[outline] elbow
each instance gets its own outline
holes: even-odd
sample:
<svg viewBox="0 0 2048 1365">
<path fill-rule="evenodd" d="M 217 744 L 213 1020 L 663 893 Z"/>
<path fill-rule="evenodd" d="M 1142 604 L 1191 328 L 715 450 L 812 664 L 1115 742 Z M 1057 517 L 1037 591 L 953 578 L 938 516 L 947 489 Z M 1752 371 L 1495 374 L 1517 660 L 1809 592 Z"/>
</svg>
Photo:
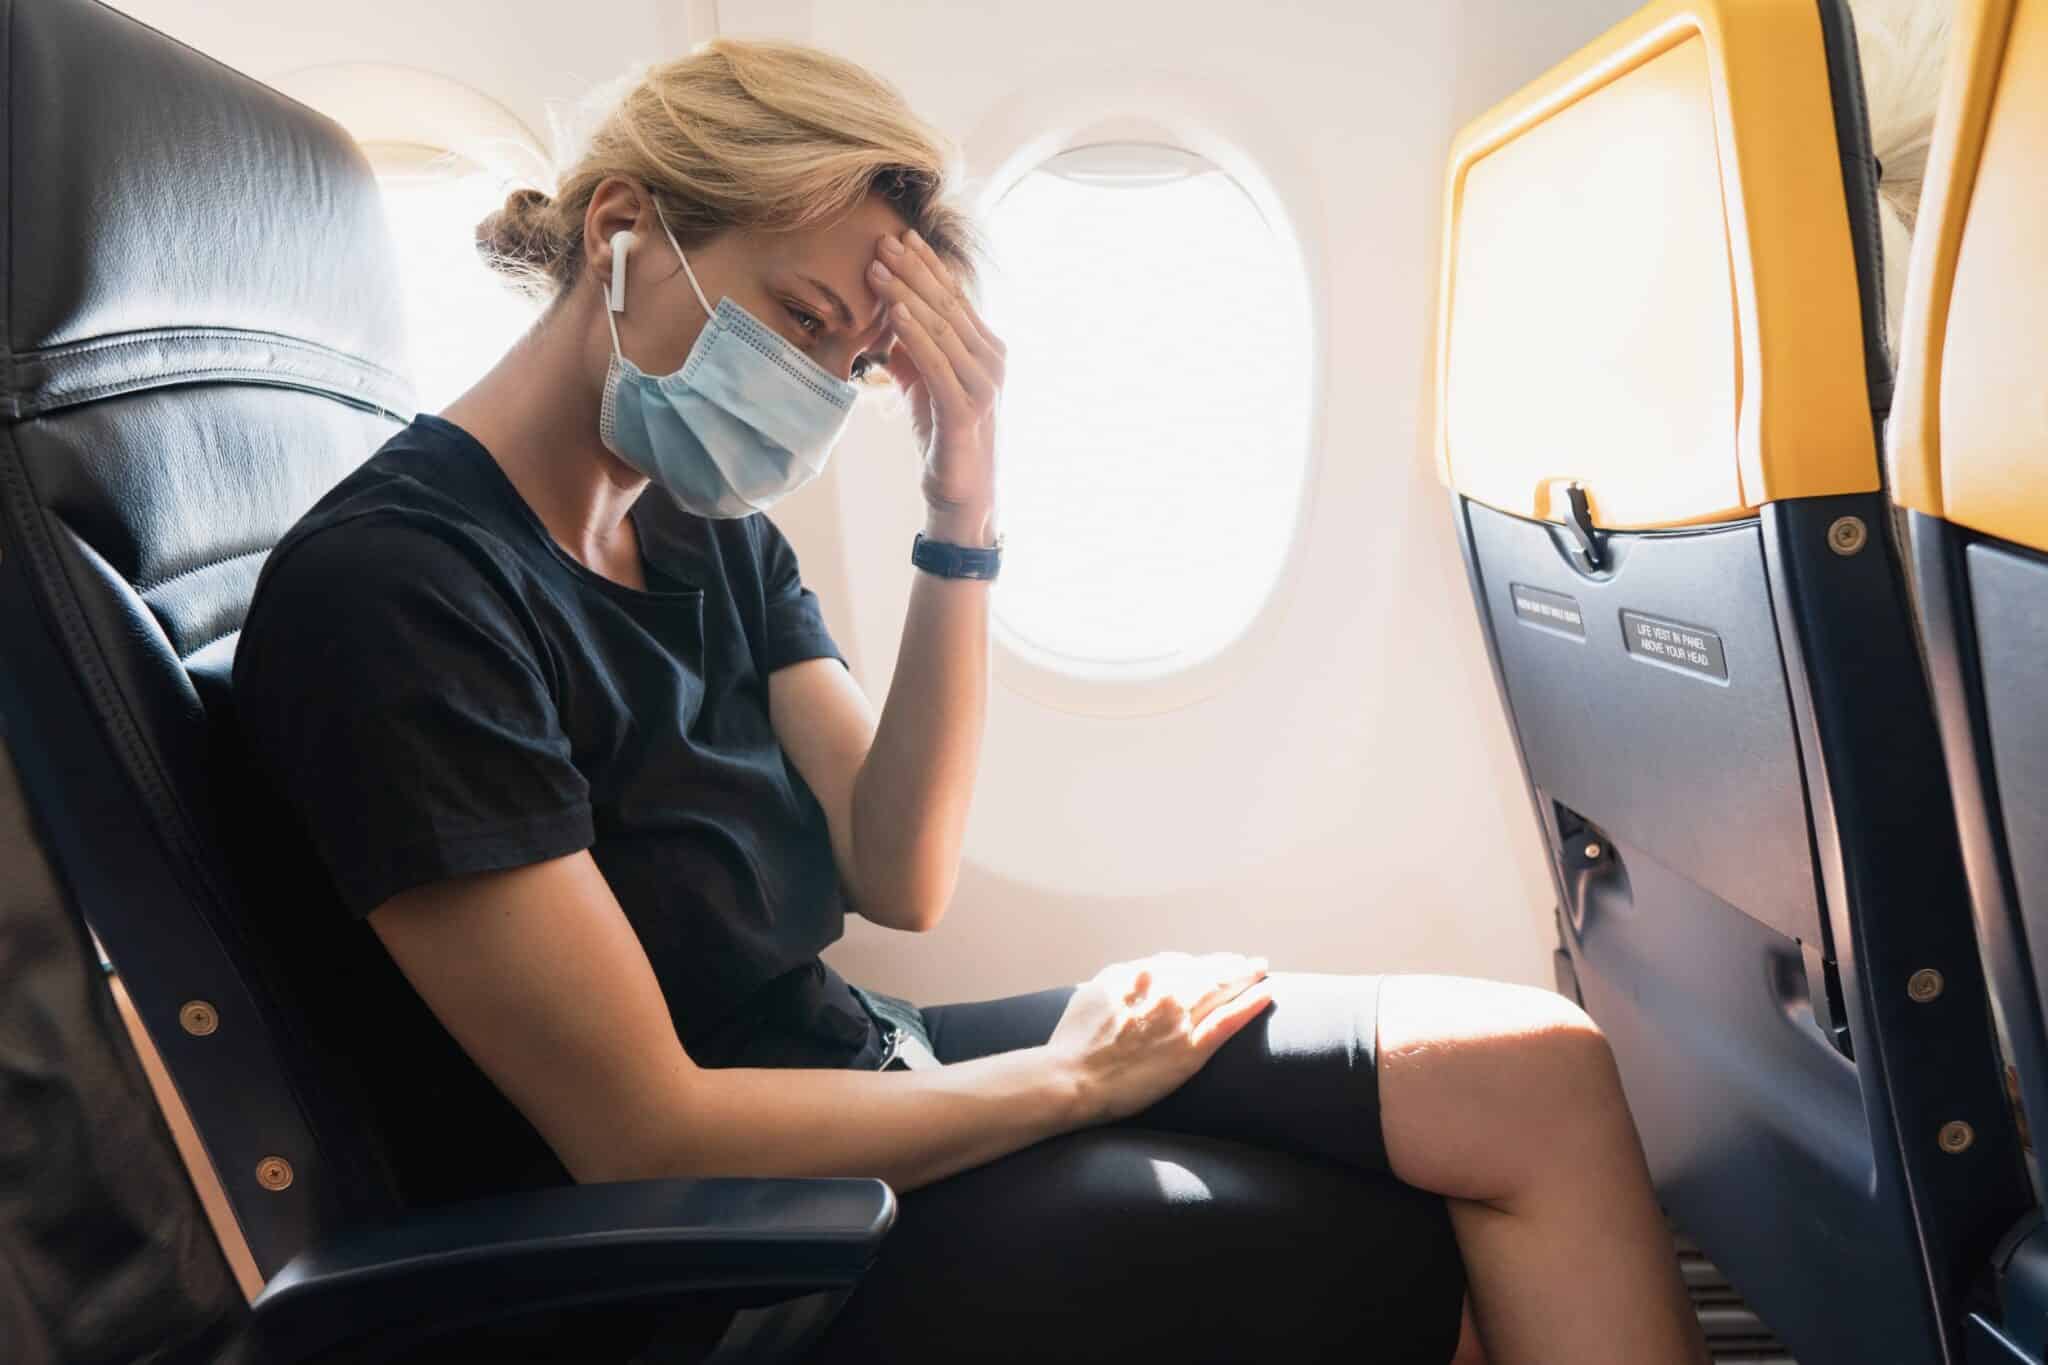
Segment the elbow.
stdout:
<svg viewBox="0 0 2048 1365">
<path fill-rule="evenodd" d="M 925 933 L 935 929 L 944 917 L 952 901 L 956 887 L 958 864 L 955 859 L 924 878 L 921 883 L 908 888 L 898 901 L 904 907 L 905 929 L 911 932 Z"/>
<path fill-rule="evenodd" d="M 901 898 L 887 902 L 888 911 L 862 909 L 863 916 L 886 927 L 910 933 L 926 933 L 937 927 L 946 912 L 947 902 L 941 898 L 915 899 Z"/>
<path fill-rule="evenodd" d="M 688 1179 L 702 1174 L 684 1151 L 662 1150 L 614 1141 L 591 1150 L 566 1152 L 559 1144 L 554 1146 L 555 1153 L 572 1181 L 578 1184 L 601 1184 L 658 1179 Z"/>
<path fill-rule="evenodd" d="M 914 907 L 905 926 L 908 932 L 926 933 L 936 928 L 945 915 L 948 904 L 946 899 L 935 899 Z"/>
<path fill-rule="evenodd" d="M 905 878 L 896 885 L 879 887 L 841 879 L 842 894 L 856 913 L 874 923 L 903 932 L 924 933 L 937 927 L 949 908 L 957 879 L 957 867 L 921 878 Z"/>
</svg>

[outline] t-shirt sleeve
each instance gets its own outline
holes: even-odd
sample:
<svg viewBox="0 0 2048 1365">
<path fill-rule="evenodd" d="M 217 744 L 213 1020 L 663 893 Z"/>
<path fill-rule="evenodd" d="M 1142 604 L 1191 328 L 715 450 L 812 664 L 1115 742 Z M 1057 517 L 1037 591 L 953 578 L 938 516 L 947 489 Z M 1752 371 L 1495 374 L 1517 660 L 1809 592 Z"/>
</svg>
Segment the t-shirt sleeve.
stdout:
<svg viewBox="0 0 2048 1365">
<path fill-rule="evenodd" d="M 547 666 L 505 579 L 434 532 L 403 524 L 362 518 L 319 530 L 288 546 L 266 572 L 237 647 L 234 709 L 253 764 L 297 815 L 350 913 L 361 918 L 404 889 L 462 874 L 525 865 L 587 848 L 594 840 L 589 791 L 558 718 Z"/>
<path fill-rule="evenodd" d="M 782 667 L 811 658 L 831 657 L 847 666 L 846 660 L 825 624 L 817 595 L 802 583 L 797 554 L 778 528 L 764 515 L 754 516 L 764 601 L 763 654 L 758 667 L 763 677 Z"/>
</svg>

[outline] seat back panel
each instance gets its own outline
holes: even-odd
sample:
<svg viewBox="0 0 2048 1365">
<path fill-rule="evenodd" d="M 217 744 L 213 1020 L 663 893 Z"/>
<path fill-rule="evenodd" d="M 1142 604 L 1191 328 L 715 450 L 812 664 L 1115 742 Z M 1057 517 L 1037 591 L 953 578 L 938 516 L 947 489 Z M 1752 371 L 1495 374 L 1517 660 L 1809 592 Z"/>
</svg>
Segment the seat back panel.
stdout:
<svg viewBox="0 0 2048 1365">
<path fill-rule="evenodd" d="M 2048 561 L 2027 552 L 1979 542 L 1965 550 L 1992 770 L 2016 897 L 2036 980 L 2048 982 L 2048 704 L 2044 704 L 2044 687 L 2048 687 Z"/>
<path fill-rule="evenodd" d="M 1557 529 L 1476 506 L 1470 509 L 1474 550 L 1486 570 L 1486 602 L 1532 779 L 1546 794 L 1792 941 L 1824 943 L 1798 754 L 1757 527 L 1753 521 L 1705 532 L 1612 537 L 1606 542 L 1613 569 L 1596 577 L 1574 570 Z M 1694 627 L 1719 654 L 1725 679 L 1714 677 L 1711 652 L 1706 665 L 1663 661 L 1628 639 L 1648 620 Z M 1576 602 L 1584 633 L 1572 636 L 1515 604 L 1523 586 L 1549 591 Z"/>
<path fill-rule="evenodd" d="M 1651 1159 L 1660 1197 L 1677 1225 L 1700 1244 L 1735 1249 L 1743 1296 L 1803 1362 L 1905 1362 L 1932 1359 L 1926 1310 L 1913 1294 L 1874 1294 L 1874 1285 L 1913 1286 L 1920 1273 L 1907 1218 L 1874 1205 L 1867 1192 L 1880 1180 L 1856 1064 L 1825 1043 L 1815 1029 L 1799 947 L 1622 841 L 1616 854 L 1626 880 L 1594 879 L 1584 894 L 1578 953 L 1585 1008 L 1603 1025 L 1627 1082 L 1630 1109 Z"/>
</svg>

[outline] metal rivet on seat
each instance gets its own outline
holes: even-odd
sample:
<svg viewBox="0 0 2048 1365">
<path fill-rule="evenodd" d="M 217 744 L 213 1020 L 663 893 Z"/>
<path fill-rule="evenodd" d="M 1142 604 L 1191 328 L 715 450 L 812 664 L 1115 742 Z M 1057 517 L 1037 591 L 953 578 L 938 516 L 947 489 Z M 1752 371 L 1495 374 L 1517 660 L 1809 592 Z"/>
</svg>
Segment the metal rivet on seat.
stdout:
<svg viewBox="0 0 2048 1365">
<path fill-rule="evenodd" d="M 1838 555 L 1847 556 L 1855 555 L 1863 549 L 1868 539 L 1867 527 L 1860 517 L 1850 515 L 1838 518 L 1830 526 L 1827 533 L 1828 546 Z"/>
<path fill-rule="evenodd" d="M 182 1005 L 179 1014 L 180 1024 L 188 1034 L 202 1037 L 214 1033 L 220 1024 L 215 1006 L 204 1000 L 191 1000 Z"/>
<path fill-rule="evenodd" d="M 1928 1003 L 1939 997 L 1943 991 L 1945 983 L 1942 974 L 1934 968 L 1924 968 L 1914 972 L 1910 977 L 1907 986 L 1908 997 L 1916 1003 Z"/>
<path fill-rule="evenodd" d="M 1943 1125 L 1939 1132 L 1938 1143 L 1943 1151 L 1950 1154 L 1958 1154 L 1968 1149 L 1974 1142 L 1974 1130 L 1970 1124 L 1961 1120 L 1954 1120 Z"/>
<path fill-rule="evenodd" d="M 274 1192 L 283 1190 L 290 1186 L 294 1177 L 293 1169 L 288 1161 L 279 1156 L 271 1156 L 260 1160 L 256 1168 L 256 1178 L 262 1187 Z"/>
<path fill-rule="evenodd" d="M 1584 856 L 1589 860 L 1596 860 L 1601 857 L 1603 850 L 1599 843 L 1593 842 L 1584 846 Z"/>
</svg>

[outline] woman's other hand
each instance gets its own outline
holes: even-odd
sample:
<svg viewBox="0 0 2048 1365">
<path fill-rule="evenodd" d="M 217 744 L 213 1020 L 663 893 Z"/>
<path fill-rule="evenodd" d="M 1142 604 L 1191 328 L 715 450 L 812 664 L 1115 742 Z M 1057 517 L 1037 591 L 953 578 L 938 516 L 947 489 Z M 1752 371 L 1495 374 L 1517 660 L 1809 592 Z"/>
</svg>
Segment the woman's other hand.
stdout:
<svg viewBox="0 0 2048 1365">
<path fill-rule="evenodd" d="M 869 275 L 878 295 L 891 304 L 891 321 L 898 339 L 888 362 L 889 371 L 911 401 L 914 426 L 924 464 L 922 490 L 930 512 L 947 522 L 979 527 L 992 511 L 995 499 L 995 424 L 1005 367 L 1005 345 L 980 316 L 952 273 L 915 230 L 881 237 Z"/>
<path fill-rule="evenodd" d="M 1045 1047 L 1074 1079 L 1084 1124 L 1114 1121 L 1132 1115 L 1170 1094 L 1194 1074 L 1225 1041 L 1259 1014 L 1271 1001 L 1266 961 L 1229 953 L 1197 955 L 1169 951 L 1138 960 L 1110 964 L 1075 990 Z"/>
</svg>

